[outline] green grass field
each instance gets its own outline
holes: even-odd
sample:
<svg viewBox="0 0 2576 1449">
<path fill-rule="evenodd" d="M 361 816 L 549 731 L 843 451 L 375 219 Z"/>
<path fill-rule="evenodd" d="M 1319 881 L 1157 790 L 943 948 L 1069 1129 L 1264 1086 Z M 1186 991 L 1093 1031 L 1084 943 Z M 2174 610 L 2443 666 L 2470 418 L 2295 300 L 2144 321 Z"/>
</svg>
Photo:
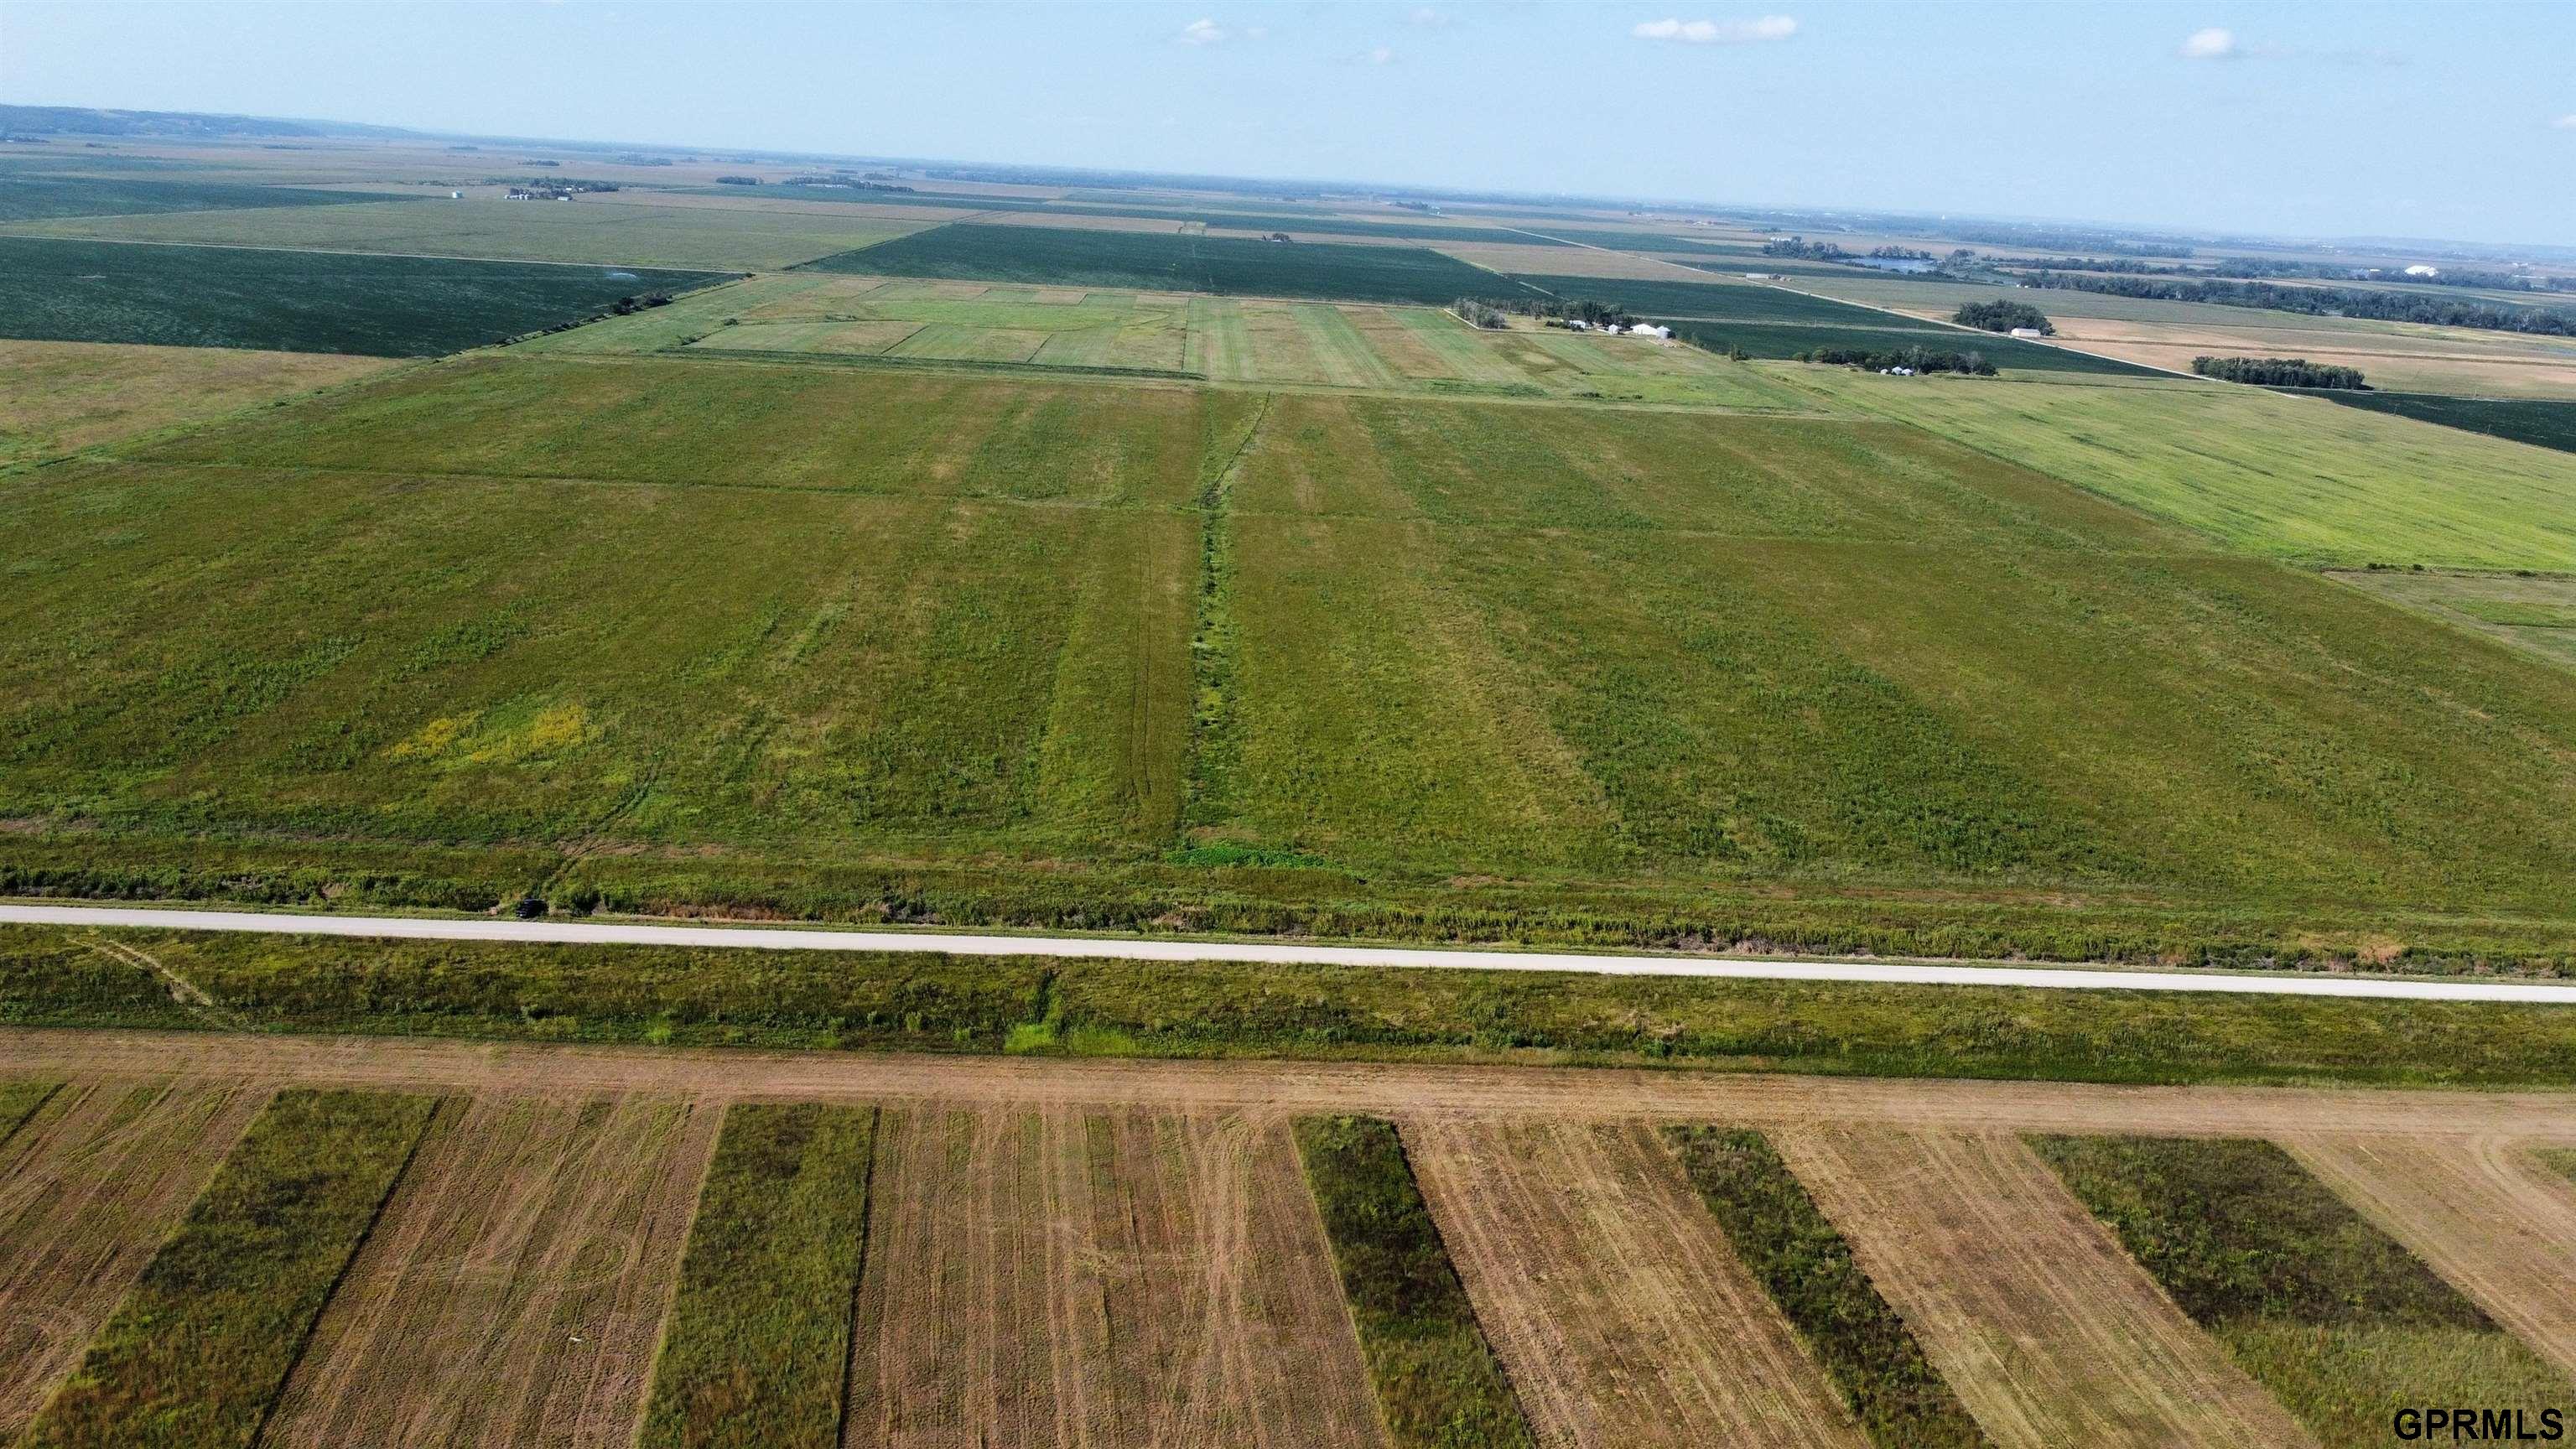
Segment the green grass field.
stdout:
<svg viewBox="0 0 2576 1449">
<path fill-rule="evenodd" d="M 132 177 L 42 176 L 0 174 L 0 222 L 76 217 L 140 215 L 196 211 L 302 207 L 381 202 L 378 194 L 205 181 L 160 180 Z"/>
<path fill-rule="evenodd" d="M 1544 973 L 1263 966 L 633 946 L 537 946 L 117 930 L 103 938 L 140 950 L 206 994 L 211 1008 L 175 1001 L 163 976 L 90 944 L 93 932 L 0 926 L 0 1025 L 238 1031 L 802 1050 L 888 1050 L 1132 1057 L 1562 1062 L 1861 1076 L 2564 1089 L 2576 1085 L 2576 1011 L 2550 1006 L 1609 977 Z"/>
<path fill-rule="evenodd" d="M 1030 922 L 1373 920 L 1400 934 L 1503 930 L 1632 940 L 1794 922 L 1797 938 L 2189 956 L 2344 948 L 2379 929 L 2440 955 L 2516 940 L 2564 955 L 2563 859 L 2576 844 L 2576 679 L 2324 580 L 2218 552 L 2194 535 L 1898 424 L 1045 382 L 650 359 L 577 362 L 497 357 L 413 370 L 324 400 L 0 483 L 0 516 L 24 538 L 0 612 L 0 816 L 0 868 L 22 888 L 310 893 L 318 869 L 343 892 L 463 903 L 525 892 L 839 916 L 932 910 Z M 2259 402 L 2374 426 L 2416 427 L 2248 392 Z M 1289 864 L 1249 880 L 1211 868 L 1249 853 Z"/>
<path fill-rule="evenodd" d="M 266 1108 L 91 1344 L 79 1369 L 59 1388 L 19 1442 L 26 1449 L 231 1449 L 252 1444 L 328 1296 L 414 1150 L 436 1103 L 421 1096 L 294 1090 L 280 1093 Z"/>
<path fill-rule="evenodd" d="M 1758 1131 L 1676 1126 L 1665 1130 L 1696 1190 L 1725 1230 L 1737 1254 L 1798 1333 L 1873 1443 L 1884 1449 L 1977 1449 L 1991 1443 L 1928 1360 L 1915 1336 L 1853 1259 L 1847 1240 L 1824 1216 L 1768 1141 Z"/>
<path fill-rule="evenodd" d="M 732 1104 L 699 1198 L 660 1348 L 639 1445 L 649 1449 L 838 1449 L 843 1412 L 842 1385 L 865 1242 L 875 1111 L 810 1103 L 779 1104 Z"/>
<path fill-rule="evenodd" d="M 2566 452 L 2576 452 L 2576 401 L 2549 399 L 2496 399 L 2337 389 L 2310 394 L 2347 406 L 2412 418 L 2449 427 Z"/>
<path fill-rule="evenodd" d="M 1877 410 L 2151 514 L 2184 524 L 2239 552 L 2309 563 L 2357 566 L 2380 563 L 2495 569 L 2576 570 L 2576 462 L 2565 455 L 2380 414 L 2247 388 L 2095 388 L 1998 385 L 1989 380 L 1883 379 L 1818 368 L 1807 381 L 1844 403 Z"/>
<path fill-rule="evenodd" d="M 2560 575 L 2455 572 L 2411 569 L 2343 570 L 2333 576 L 2366 592 L 2504 642 L 2562 666 L 2576 668 L 2576 578 Z"/>
<path fill-rule="evenodd" d="M 2568 1381 L 2271 1143 L 2243 1140 L 2052 1137 L 2034 1144 L 2091 1210 L 2108 1224 L 2167 1293 L 2329 1449 L 2387 1444 L 2393 1411 L 2410 1406 L 2538 1407 L 2566 1402 Z"/>
<path fill-rule="evenodd" d="M 1432 251 L 1412 247 L 1301 242 L 1285 244 L 1246 238 L 963 224 L 944 226 L 811 262 L 815 269 L 839 272 L 1080 286 L 1438 305 L 1505 285 L 1493 275 Z"/>
<path fill-rule="evenodd" d="M 625 295 L 693 287 L 716 279 L 708 273 L 660 271 L 621 272 L 583 267 L 0 237 L 0 335 L 20 339 L 203 346 L 413 357 L 442 355 L 593 315 Z"/>
<path fill-rule="evenodd" d="M 7 228 L 21 234 L 115 240 L 574 263 L 722 272 L 771 270 L 903 235 L 924 222 L 695 206 L 665 207 L 599 202 L 509 202 L 489 199 L 447 200 L 443 193 L 429 200 L 368 198 L 361 204 L 38 221 Z"/>
<path fill-rule="evenodd" d="M 1310 1117 L 1296 1122 L 1296 1141 L 1338 1268 L 1393 1449 L 1524 1449 L 1535 1442 L 1475 1314 L 1417 1185 L 1394 1123 L 1369 1117 Z"/>
</svg>

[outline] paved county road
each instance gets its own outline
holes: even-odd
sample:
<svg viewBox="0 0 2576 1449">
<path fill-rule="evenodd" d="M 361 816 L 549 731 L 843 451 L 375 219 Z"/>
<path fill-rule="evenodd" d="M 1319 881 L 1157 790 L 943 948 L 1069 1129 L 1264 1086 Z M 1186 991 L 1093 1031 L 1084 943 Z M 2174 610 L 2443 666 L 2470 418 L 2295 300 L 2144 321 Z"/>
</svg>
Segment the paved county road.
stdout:
<svg viewBox="0 0 2576 1449">
<path fill-rule="evenodd" d="M 2326 974 L 2263 974 L 1961 965 L 1867 960 L 1732 959 L 1700 956 L 1592 954 L 1251 942 L 705 926 L 632 922 L 331 916 L 252 912 L 0 903 L 0 924 L 148 928 L 348 937 L 572 944 L 623 944 L 785 950 L 826 950 L 1169 961 L 1570 972 L 1586 974 L 1901 984 L 2017 986 L 2050 989 L 2114 989 L 2423 1000 L 2529 1002 L 2576 1005 L 2576 983 L 2432 980 Z"/>
</svg>

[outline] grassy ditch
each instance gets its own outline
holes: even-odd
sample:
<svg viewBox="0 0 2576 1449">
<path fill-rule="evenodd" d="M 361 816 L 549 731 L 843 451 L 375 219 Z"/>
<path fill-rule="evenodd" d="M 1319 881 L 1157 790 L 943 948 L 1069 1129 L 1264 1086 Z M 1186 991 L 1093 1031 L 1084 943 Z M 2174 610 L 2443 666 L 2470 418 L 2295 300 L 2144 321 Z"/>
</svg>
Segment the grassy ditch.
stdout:
<svg viewBox="0 0 2576 1449">
<path fill-rule="evenodd" d="M 56 1393 L 21 1440 L 22 1449 L 113 1446 L 117 1449 L 189 1449 L 251 1445 L 307 1340 L 312 1325 L 409 1161 L 437 1102 L 428 1096 L 298 1090 L 283 1092 L 268 1106 L 88 1349 L 84 1362 Z"/>
<path fill-rule="evenodd" d="M 2403 1406 L 2446 1405 L 2538 1409 L 2568 1402 L 2569 1382 L 2399 1244 L 2359 1215 L 2277 1146 L 2257 1140 L 2042 1136 L 2032 1144 L 2169 1294 L 2329 1449 L 2387 1443 L 2392 1414 Z"/>
<path fill-rule="evenodd" d="M 853 1303 L 863 1263 L 876 1110 L 809 1104 L 739 1104 L 730 1108 L 699 1202 L 659 1358 L 640 1444 L 647 1449 L 831 1449 L 839 1442 Z"/>
<path fill-rule="evenodd" d="M 2576 1008 L 2536 1005 L 1606 977 L 1573 974 L 926 956 L 921 954 L 358 940 L 0 926 L 0 1025 L 329 1032 L 533 1041 L 1131 1056 L 1553 1062 L 1876 1075 L 2096 1081 L 2558 1087 L 2576 1085 Z M 175 981 L 204 997 L 181 1000 Z"/>
<path fill-rule="evenodd" d="M 1695 1187 L 1723 1227 L 1740 1257 L 1798 1332 L 1875 1444 L 1893 1449 L 1969 1449 L 1991 1443 L 1949 1388 L 1905 1324 L 1855 1262 L 1848 1246 L 1760 1132 L 1675 1126 L 1666 1130 Z"/>
<path fill-rule="evenodd" d="M 1294 1131 L 1310 1185 L 1324 1223 L 1394 1449 L 1507 1449 L 1535 1442 L 1487 1340 L 1420 1193 L 1394 1124 L 1374 1117 L 1336 1116 L 1300 1118 Z"/>
</svg>

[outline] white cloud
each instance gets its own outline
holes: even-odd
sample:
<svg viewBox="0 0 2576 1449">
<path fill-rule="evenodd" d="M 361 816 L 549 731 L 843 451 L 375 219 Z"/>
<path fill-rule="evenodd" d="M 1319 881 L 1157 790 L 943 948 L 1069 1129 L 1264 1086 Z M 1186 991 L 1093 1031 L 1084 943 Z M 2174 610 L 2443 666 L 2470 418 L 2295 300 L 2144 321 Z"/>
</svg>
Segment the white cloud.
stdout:
<svg viewBox="0 0 2576 1449">
<path fill-rule="evenodd" d="M 1178 37 L 1181 43 L 1196 46 L 1212 45 L 1223 41 L 1228 33 L 1211 19 L 1203 18 L 1184 26 Z"/>
<path fill-rule="evenodd" d="M 2564 130 L 2576 130 L 2576 113 L 2569 113 L 2557 117 L 2551 122 L 2552 128 Z"/>
<path fill-rule="evenodd" d="M 1641 39 L 1674 41 L 1695 44 L 1743 44 L 1787 40 L 1796 33 L 1798 26 L 1794 17 L 1772 15 L 1750 20 L 1713 21 L 1704 19 L 1686 22 L 1675 18 L 1640 23 L 1633 27 L 1632 35 Z"/>
<path fill-rule="evenodd" d="M 1415 9 L 1411 14 L 1410 21 L 1414 26 L 1429 27 L 1437 27 L 1447 25 L 1449 18 L 1446 14 L 1432 7 L 1426 6 Z"/>
<path fill-rule="evenodd" d="M 2236 58 L 2244 54 L 2232 30 L 2220 27 L 2209 27 L 2197 31 L 2186 38 L 2179 49 L 2179 54 L 2186 59 L 2227 59 Z"/>
<path fill-rule="evenodd" d="M 1362 58 L 1369 64 L 1384 66 L 1396 59 L 1395 53 L 1390 47 L 1380 46 L 1366 52 Z"/>
</svg>

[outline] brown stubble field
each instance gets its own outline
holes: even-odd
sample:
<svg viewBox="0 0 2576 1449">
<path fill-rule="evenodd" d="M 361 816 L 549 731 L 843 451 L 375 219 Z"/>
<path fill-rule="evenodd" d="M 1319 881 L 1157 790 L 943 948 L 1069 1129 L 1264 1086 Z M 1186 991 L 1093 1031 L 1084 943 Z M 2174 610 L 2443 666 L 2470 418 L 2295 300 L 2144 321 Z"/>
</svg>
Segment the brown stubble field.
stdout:
<svg viewBox="0 0 2576 1449">
<path fill-rule="evenodd" d="M 1916 1333 L 1930 1359 L 2001 1449 L 2113 1443 L 2176 1445 L 2312 1445 L 2310 1437 L 2185 1316 L 2015 1134 L 1923 1134 L 1839 1125 L 1777 1135 L 1783 1157 L 1852 1245 L 1855 1258 Z"/>
<path fill-rule="evenodd" d="M 723 1107 L 744 1100 L 880 1104 L 842 1419 L 845 1443 L 1383 1445 L 1373 1386 L 1288 1126 L 1300 1114 L 1359 1111 L 1394 1119 L 1444 1243 L 1539 1443 L 1857 1445 L 1859 1430 L 1684 1176 L 1656 1124 L 1691 1121 L 1763 1129 L 1996 1445 L 2304 1444 L 2304 1436 L 2157 1289 L 2024 1145 L 2021 1132 L 2080 1131 L 2271 1136 L 2563 1367 L 2576 1185 L 2549 1175 L 2532 1149 L 2576 1146 L 2576 1104 L 2564 1095 L 1725 1077 L 1597 1069 L 968 1058 L 0 1029 L 0 1081 L 66 1081 L 0 1149 L 0 1304 L 56 1328 L 43 1344 L 9 1340 L 12 1423 L 33 1412 L 270 1091 L 311 1086 L 436 1093 L 447 1100 L 286 1379 L 265 1438 L 278 1444 L 623 1444 L 632 1438 Z M 46 1244 L 46 1265 L 6 1256 L 28 1241 Z"/>
<path fill-rule="evenodd" d="M 2522 1142 L 2502 1136 L 2375 1140 L 2325 1134 L 2298 1134 L 2282 1143 L 2316 1176 L 2546 1359 L 2576 1379 L 2576 1182 L 2553 1170 Z"/>
<path fill-rule="evenodd" d="M 1652 1129 L 1638 1124 L 1504 1123 L 1436 1119 L 1403 1125 L 1406 1146 L 1444 1241 L 1540 1443 L 1565 1446 L 1734 1445 L 1835 1449 L 1867 1443 L 1777 1311 L 1750 1277 Z"/>
<path fill-rule="evenodd" d="M 871 1188 L 871 1232 L 857 1312 L 845 1444 L 1358 1445 L 1383 1443 L 1369 1382 L 1282 1116 L 1047 1109 L 1032 1111 L 931 1104 L 885 1115 Z"/>
<path fill-rule="evenodd" d="M 620 1098 L 576 1101 L 492 1096 L 450 1102 L 319 1324 L 263 1439 L 279 1446 L 518 1445 L 616 1446 L 631 1443 L 682 1244 L 722 1114 L 673 1099 Z"/>
<path fill-rule="evenodd" d="M 80 1361 L 83 1349 L 270 1095 L 260 1086 L 217 1079 L 154 1083 L 117 1080 L 69 1081 L 0 1145 L 0 1442 L 14 1442 L 57 1381 Z"/>
</svg>

